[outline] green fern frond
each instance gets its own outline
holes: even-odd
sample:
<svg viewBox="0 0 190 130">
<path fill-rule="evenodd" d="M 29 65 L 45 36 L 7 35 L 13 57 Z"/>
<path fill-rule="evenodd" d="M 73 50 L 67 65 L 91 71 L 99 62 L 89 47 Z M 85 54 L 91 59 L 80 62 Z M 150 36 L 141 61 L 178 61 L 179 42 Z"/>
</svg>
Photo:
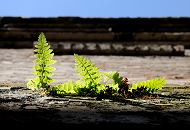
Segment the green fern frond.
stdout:
<svg viewBox="0 0 190 130">
<path fill-rule="evenodd" d="M 78 73 L 81 78 L 81 80 L 86 84 L 84 85 L 91 87 L 89 86 L 94 86 L 95 84 L 95 86 L 99 85 L 102 78 L 101 73 L 97 70 L 99 70 L 99 68 L 95 66 L 95 64 L 90 61 L 90 60 L 83 56 L 79 56 L 78 54 L 74 54 L 75 64 L 76 62 L 75 67 L 77 73 L 78 71 Z"/>
<path fill-rule="evenodd" d="M 81 80 L 77 80 L 74 85 L 74 91 L 78 94 L 76 95 L 83 96 L 97 96 L 100 92 L 101 91 L 105 89 L 105 86 L 103 84 L 99 84 L 95 86 L 96 85 L 92 86 L 90 83 L 89 86 L 86 86 L 86 83 Z"/>
<path fill-rule="evenodd" d="M 35 90 L 40 88 L 41 86 L 40 80 L 39 77 L 36 77 L 32 79 L 27 82 L 27 87 L 32 90 L 34 91 Z"/>
<path fill-rule="evenodd" d="M 166 83 L 166 82 L 165 78 L 161 77 L 160 78 L 150 79 L 152 80 L 143 81 L 135 83 L 132 84 L 132 86 L 129 91 L 135 90 L 141 87 L 147 88 L 146 89 L 147 91 L 151 93 L 158 90 L 161 90 Z"/>
<path fill-rule="evenodd" d="M 34 55 L 36 59 L 35 58 L 34 63 L 35 65 L 33 67 L 33 74 L 37 76 L 37 77 L 31 80 L 27 83 L 27 87 L 34 90 L 40 88 L 44 88 L 48 89 L 50 83 L 54 82 L 55 81 L 51 78 L 49 78 L 53 75 L 53 71 L 55 71 L 55 68 L 50 65 L 52 65 L 56 62 L 53 58 L 54 54 L 52 49 L 51 49 L 49 44 L 46 40 L 44 33 L 41 33 L 38 38 L 38 41 L 36 45 L 35 46 L 34 53 L 35 53 Z"/>
<path fill-rule="evenodd" d="M 75 69 L 78 74 L 79 74 L 80 78 L 80 80 L 76 82 L 75 87 L 76 85 L 76 91 L 79 95 L 88 96 L 95 96 L 103 89 L 104 89 L 103 85 L 99 82 L 102 80 L 102 76 L 100 71 L 99 73 L 99 68 L 95 66 L 95 64 L 90 60 L 83 56 L 79 56 L 78 54 L 74 54 L 75 64 Z"/>
<path fill-rule="evenodd" d="M 118 72 L 114 71 L 115 72 L 105 72 L 103 73 L 105 78 L 106 86 L 109 86 L 118 91 L 119 90 L 119 86 L 118 88 L 119 84 L 121 84 L 123 77 L 121 76 L 120 75 Z"/>
<path fill-rule="evenodd" d="M 75 94 L 76 93 L 74 89 L 74 82 L 73 84 L 72 80 L 69 80 L 68 82 L 61 84 L 59 84 L 51 88 L 50 92 L 54 94 L 52 95 L 62 95 L 60 96 L 66 95 Z"/>
</svg>

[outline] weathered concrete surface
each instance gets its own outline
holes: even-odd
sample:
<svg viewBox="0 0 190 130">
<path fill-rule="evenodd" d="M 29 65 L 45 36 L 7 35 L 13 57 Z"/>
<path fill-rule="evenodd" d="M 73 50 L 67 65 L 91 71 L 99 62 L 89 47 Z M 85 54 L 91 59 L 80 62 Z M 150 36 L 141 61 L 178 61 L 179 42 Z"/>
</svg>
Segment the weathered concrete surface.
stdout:
<svg viewBox="0 0 190 130">
<path fill-rule="evenodd" d="M 1 128 L 40 128 L 38 127 L 47 128 L 116 128 L 156 128 L 154 127 L 163 128 L 184 128 L 190 126 L 190 99 L 189 95 L 190 89 L 190 57 L 170 57 L 150 56 L 144 57 L 122 56 L 94 56 L 88 55 L 87 57 L 93 61 L 98 67 L 99 65 L 101 71 L 118 71 L 123 76 L 127 76 L 130 82 L 134 82 L 153 78 L 159 76 L 163 76 L 167 79 L 167 84 L 175 84 L 170 86 L 166 86 L 160 94 L 160 97 L 156 99 L 149 99 L 145 100 L 141 99 L 128 99 L 124 101 L 120 101 L 114 102 L 110 100 L 96 101 L 95 98 L 71 97 L 60 98 L 41 96 L 36 92 L 26 89 L 26 81 L 34 76 L 31 72 L 34 58 L 32 49 L 0 49 L 0 96 L 0 122 Z M 74 71 L 74 60 L 72 55 L 63 55 L 54 57 L 58 62 L 55 64 L 56 70 L 53 77 L 57 80 L 55 84 L 59 82 L 64 82 L 70 79 L 75 80 L 79 78 Z"/>
<path fill-rule="evenodd" d="M 158 92 L 159 97 L 152 99 L 124 99 L 119 101 L 107 100 L 97 101 L 96 98 L 91 97 L 87 97 L 67 96 L 60 98 L 48 96 L 42 96 L 37 93 L 27 89 L 24 84 L 20 83 L 17 87 L 5 84 L 1 84 L 0 91 L 0 122 L 1 128 L 25 128 L 30 126 L 30 128 L 81 128 L 85 129 L 94 128 L 150 128 L 185 128 L 190 126 L 190 86 L 179 86 L 173 85 L 169 86 L 165 86 L 162 91 Z"/>
<path fill-rule="evenodd" d="M 170 57 L 166 56 L 146 56 L 142 57 L 128 56 L 99 56 L 85 55 L 100 68 L 100 71 L 117 71 L 123 76 L 127 76 L 130 82 L 137 82 L 135 81 L 150 79 L 156 77 L 161 76 L 165 77 L 168 83 L 179 84 L 189 84 L 190 80 L 190 56 L 179 57 L 171 56 Z M 10 82 L 8 81 L 15 82 L 24 82 L 34 77 L 32 73 L 33 59 L 34 61 L 33 53 L 33 49 L 0 49 L 0 82 Z M 68 79 L 75 80 L 79 78 L 77 74 L 74 69 L 74 60 L 73 55 L 63 55 L 57 56 L 57 55 L 53 58 L 58 61 L 53 65 L 56 69 L 52 77 L 57 81 L 54 83 L 68 81 Z"/>
</svg>

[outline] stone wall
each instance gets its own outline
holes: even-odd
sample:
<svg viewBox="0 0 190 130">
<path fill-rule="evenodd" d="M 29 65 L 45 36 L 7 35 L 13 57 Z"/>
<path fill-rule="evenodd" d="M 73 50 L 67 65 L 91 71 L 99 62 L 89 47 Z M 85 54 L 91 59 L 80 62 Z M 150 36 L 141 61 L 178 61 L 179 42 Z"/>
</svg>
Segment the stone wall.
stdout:
<svg viewBox="0 0 190 130">
<path fill-rule="evenodd" d="M 61 54 L 67 54 L 77 52 L 88 54 L 112 54 L 133 55 L 137 55 L 142 54 L 147 55 L 151 54 L 170 55 L 184 55 L 184 49 L 190 49 L 190 18 L 91 18 L 69 17 L 43 18 L 33 18 L 11 17 L 0 17 L 0 48 L 32 48 L 40 32 L 44 32 L 49 43 L 51 43 L 57 53 Z"/>
</svg>

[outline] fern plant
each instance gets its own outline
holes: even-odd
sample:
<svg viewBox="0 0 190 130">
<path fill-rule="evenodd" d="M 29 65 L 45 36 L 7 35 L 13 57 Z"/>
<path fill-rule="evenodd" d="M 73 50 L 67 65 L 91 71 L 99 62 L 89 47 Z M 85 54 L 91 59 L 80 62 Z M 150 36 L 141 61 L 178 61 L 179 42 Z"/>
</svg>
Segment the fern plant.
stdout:
<svg viewBox="0 0 190 130">
<path fill-rule="evenodd" d="M 106 73 L 99 72 L 99 68 L 90 60 L 83 56 L 79 56 L 78 54 L 74 54 L 75 64 L 75 69 L 78 74 L 79 74 L 80 78 L 80 80 L 75 81 L 77 82 L 72 82 L 72 80 L 69 80 L 69 81 L 65 83 L 59 84 L 49 89 L 49 94 L 61 96 L 68 95 L 72 94 L 82 96 L 90 96 L 107 95 L 111 96 L 118 91 L 118 86 L 122 79 L 118 72 L 104 72 Z M 107 80 L 105 84 L 101 83 L 101 82 L 104 76 Z"/>
<path fill-rule="evenodd" d="M 27 86 L 28 88 L 33 90 L 41 88 L 45 88 L 47 90 L 49 87 L 50 83 L 54 82 L 54 80 L 50 77 L 53 75 L 53 71 L 55 71 L 55 68 L 51 66 L 57 61 L 53 59 L 54 54 L 52 49 L 51 49 L 49 44 L 46 40 L 44 33 L 40 33 L 37 44 L 35 46 L 34 53 L 35 53 L 34 55 L 36 59 L 34 60 L 33 73 L 36 77 L 32 79 L 27 82 Z"/>
<path fill-rule="evenodd" d="M 79 94 L 80 93 L 83 95 L 87 94 L 91 93 L 91 95 L 96 95 L 99 91 L 103 89 L 104 86 L 99 82 L 102 80 L 102 76 L 100 71 L 99 73 L 99 68 L 95 66 L 95 64 L 90 60 L 83 56 L 79 56 L 78 54 L 74 54 L 75 64 L 75 69 L 77 73 L 78 73 L 81 78 L 79 82 L 78 80 L 76 83 L 76 86 Z M 82 93 L 83 91 L 85 93 L 83 94 Z"/>
<path fill-rule="evenodd" d="M 131 88 L 129 90 L 127 94 L 128 94 L 128 97 L 141 97 L 151 95 L 153 95 L 153 93 L 159 90 L 162 90 L 163 86 L 167 83 L 166 82 L 165 78 L 161 77 L 153 79 L 150 80 L 144 81 L 143 81 L 131 84 Z"/>
<path fill-rule="evenodd" d="M 115 72 L 105 72 L 101 73 L 103 74 L 104 81 L 103 82 L 105 87 L 103 87 L 105 88 L 101 90 L 97 96 L 97 100 L 108 99 L 114 99 L 118 97 L 119 85 L 121 84 L 123 77 L 121 76 L 120 75 L 118 72 L 114 71 Z"/>
<path fill-rule="evenodd" d="M 120 76 L 119 72 L 115 71 L 111 72 L 104 72 L 103 75 L 104 73 L 105 83 L 106 86 L 110 86 L 117 91 L 119 90 L 119 84 L 121 84 L 123 78 L 124 77 Z"/>
<path fill-rule="evenodd" d="M 75 89 L 75 85 L 72 80 L 69 80 L 68 82 L 61 84 L 57 84 L 59 85 L 53 86 L 53 87 L 49 89 L 49 94 L 52 95 L 62 96 L 67 95 L 75 95 L 76 94 Z"/>
<path fill-rule="evenodd" d="M 166 82 L 165 78 L 161 77 L 158 78 L 152 79 L 151 80 L 143 81 L 135 83 L 130 84 L 128 83 L 128 79 L 126 78 L 124 78 L 119 86 L 119 88 L 120 88 L 118 92 L 123 96 L 126 98 L 135 98 L 137 97 L 150 96 L 155 94 L 153 93 L 159 90 L 162 90 L 163 86 L 167 83 Z"/>
<path fill-rule="evenodd" d="M 161 77 L 153 79 L 150 80 L 144 81 L 143 81 L 135 83 L 133 83 L 129 91 L 131 91 L 139 88 L 142 87 L 146 88 L 147 92 L 152 93 L 158 90 L 162 90 L 162 88 L 166 83 L 166 82 L 165 78 Z"/>
</svg>

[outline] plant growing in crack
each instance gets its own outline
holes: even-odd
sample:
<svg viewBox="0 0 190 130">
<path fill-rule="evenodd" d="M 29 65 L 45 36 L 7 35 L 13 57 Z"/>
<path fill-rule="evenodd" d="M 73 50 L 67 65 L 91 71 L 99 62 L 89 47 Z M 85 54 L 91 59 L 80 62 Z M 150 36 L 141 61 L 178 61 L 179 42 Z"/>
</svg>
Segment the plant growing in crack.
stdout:
<svg viewBox="0 0 190 130">
<path fill-rule="evenodd" d="M 34 53 L 35 53 L 34 55 L 36 59 L 34 60 L 33 73 L 36 77 L 32 79 L 27 82 L 27 87 L 30 89 L 35 90 L 40 88 L 44 88 L 44 89 L 48 90 L 50 86 L 50 82 L 51 83 L 55 81 L 50 77 L 53 75 L 53 71 L 55 71 L 55 68 L 51 66 L 57 61 L 53 59 L 54 54 L 52 49 L 51 49 L 49 44 L 46 40 L 44 33 L 41 33 L 38 38 L 38 41 L 36 45 L 35 46 Z"/>
<path fill-rule="evenodd" d="M 50 83 L 55 82 L 51 77 L 55 68 L 51 66 L 57 61 L 53 59 L 54 53 L 50 46 L 46 40 L 44 33 L 41 33 L 38 38 L 38 42 L 35 46 L 34 52 L 35 60 L 34 59 L 33 74 L 37 76 L 27 82 L 27 86 L 29 89 L 36 90 L 40 88 L 45 89 L 46 94 L 57 96 L 73 95 L 84 96 L 96 96 L 98 100 L 109 98 L 110 99 L 115 99 L 115 97 L 132 98 L 142 97 L 148 95 L 148 96 L 152 94 L 156 91 L 161 90 L 164 85 L 166 84 L 166 80 L 163 78 L 157 78 L 145 81 L 130 84 L 127 77 L 123 77 L 117 72 L 100 72 L 98 67 L 89 59 L 83 56 L 79 56 L 78 54 L 74 54 L 75 66 L 76 71 L 80 77 L 80 79 L 74 82 L 71 80 L 65 83 L 60 84 L 50 87 Z"/>
<path fill-rule="evenodd" d="M 129 98 L 134 98 L 146 96 L 151 96 L 149 95 L 155 94 L 153 93 L 159 90 L 162 90 L 163 87 L 166 83 L 166 79 L 162 77 L 158 77 L 160 78 L 156 78 L 144 81 L 139 81 L 136 83 L 129 84 L 128 80 L 126 77 L 123 81 L 122 79 L 122 83 L 119 86 L 120 90 L 119 88 L 119 93 L 120 93 L 124 96 L 122 97 Z"/>
<path fill-rule="evenodd" d="M 61 84 L 57 85 L 52 88 L 50 93 L 54 95 L 61 95 L 59 96 L 66 95 L 70 95 L 68 94 L 83 96 L 96 96 L 100 98 L 108 98 L 112 96 L 115 92 L 116 94 L 118 90 L 118 86 L 122 79 L 119 74 L 118 72 L 100 72 L 98 67 L 90 60 L 83 56 L 79 56 L 78 54 L 74 54 L 75 64 L 75 69 L 78 74 L 80 77 L 80 79 L 75 82 L 72 82 L 70 79 L 68 82 Z M 102 81 L 105 77 L 106 80 L 103 84 Z"/>
<path fill-rule="evenodd" d="M 149 80 L 130 84 L 127 77 L 123 77 L 117 72 L 100 72 L 98 67 L 90 60 L 83 56 L 79 56 L 78 54 L 74 54 L 75 64 L 75 69 L 79 76 L 80 76 L 80 80 L 75 81 L 77 82 L 72 82 L 72 80 L 69 80 L 68 82 L 54 86 L 51 90 L 52 95 L 57 95 L 61 96 L 68 95 L 90 96 L 96 96 L 98 100 L 107 99 L 115 99 L 119 97 L 128 98 L 137 98 L 145 96 L 149 96 L 155 92 L 156 91 L 161 90 L 164 85 L 166 84 L 166 80 L 163 78 L 157 78 Z"/>
<path fill-rule="evenodd" d="M 75 84 L 72 80 L 68 80 L 66 83 L 58 84 L 50 88 L 48 92 L 49 94 L 50 95 L 62 97 L 62 96 L 71 95 L 77 95 L 76 92 L 75 88 Z"/>
</svg>

